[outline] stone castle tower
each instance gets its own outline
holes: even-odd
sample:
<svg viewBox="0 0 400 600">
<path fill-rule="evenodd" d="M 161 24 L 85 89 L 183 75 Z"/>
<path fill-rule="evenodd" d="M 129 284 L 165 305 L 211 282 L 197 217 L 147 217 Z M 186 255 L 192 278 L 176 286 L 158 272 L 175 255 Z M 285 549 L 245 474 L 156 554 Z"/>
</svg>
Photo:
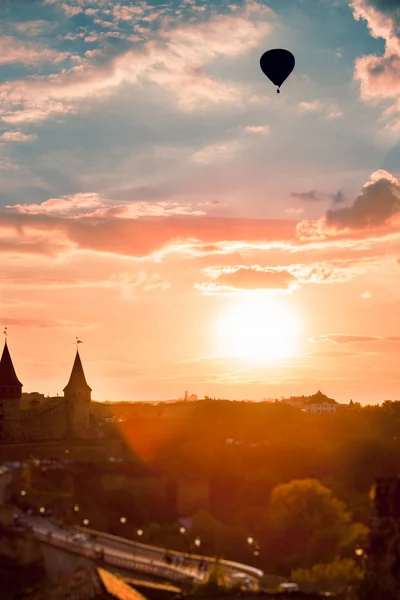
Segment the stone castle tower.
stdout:
<svg viewBox="0 0 400 600">
<path fill-rule="evenodd" d="M 91 389 L 87 383 L 78 349 L 77 351 L 71 374 L 68 382 L 64 389 L 64 397 L 67 405 L 68 423 L 68 434 L 72 437 L 77 437 L 79 438 L 86 437 L 89 429 L 90 416 Z"/>
<path fill-rule="evenodd" d="M 6 340 L 0 362 L 0 440 L 9 441 L 19 439 L 20 435 L 20 407 L 22 391 L 22 385 L 17 376 L 15 371 Z"/>
</svg>

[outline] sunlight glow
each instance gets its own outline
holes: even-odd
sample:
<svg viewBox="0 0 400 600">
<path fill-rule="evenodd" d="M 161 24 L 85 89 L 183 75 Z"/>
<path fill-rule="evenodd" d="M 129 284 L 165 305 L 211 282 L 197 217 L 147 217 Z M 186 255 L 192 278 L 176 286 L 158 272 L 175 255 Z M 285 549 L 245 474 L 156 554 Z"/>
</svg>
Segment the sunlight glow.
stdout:
<svg viewBox="0 0 400 600">
<path fill-rule="evenodd" d="M 219 352 L 224 356 L 241 358 L 252 363 L 263 363 L 273 364 L 278 363 L 295 355 L 298 351 L 301 328 L 301 320 L 296 310 L 286 298 L 269 295 L 245 296 L 225 307 L 218 319 L 216 325 L 216 342 Z"/>
</svg>

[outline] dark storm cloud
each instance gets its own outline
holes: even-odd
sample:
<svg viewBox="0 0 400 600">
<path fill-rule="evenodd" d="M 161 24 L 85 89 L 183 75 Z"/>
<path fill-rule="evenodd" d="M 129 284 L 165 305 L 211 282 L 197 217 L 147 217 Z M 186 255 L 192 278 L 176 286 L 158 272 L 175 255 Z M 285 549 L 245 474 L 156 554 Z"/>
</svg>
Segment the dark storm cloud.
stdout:
<svg viewBox="0 0 400 600">
<path fill-rule="evenodd" d="M 361 192 L 357 197 L 351 206 L 335 210 L 328 210 L 326 217 L 326 221 L 328 225 L 338 228 L 348 228 L 357 229 L 367 227 L 371 227 L 384 225 L 388 220 L 400 211 L 400 187 L 398 181 L 391 175 L 384 171 L 378 171 L 371 176 L 371 180 L 365 184 Z"/>
</svg>

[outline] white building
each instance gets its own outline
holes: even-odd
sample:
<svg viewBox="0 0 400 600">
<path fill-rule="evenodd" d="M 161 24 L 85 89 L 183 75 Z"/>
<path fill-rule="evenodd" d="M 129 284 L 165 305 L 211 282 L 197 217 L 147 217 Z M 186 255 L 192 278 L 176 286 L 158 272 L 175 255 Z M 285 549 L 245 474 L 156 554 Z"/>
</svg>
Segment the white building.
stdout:
<svg viewBox="0 0 400 600">
<path fill-rule="evenodd" d="M 337 405 L 327 402 L 320 403 L 314 403 L 306 405 L 302 410 L 310 414 L 336 414 L 337 409 Z"/>
</svg>

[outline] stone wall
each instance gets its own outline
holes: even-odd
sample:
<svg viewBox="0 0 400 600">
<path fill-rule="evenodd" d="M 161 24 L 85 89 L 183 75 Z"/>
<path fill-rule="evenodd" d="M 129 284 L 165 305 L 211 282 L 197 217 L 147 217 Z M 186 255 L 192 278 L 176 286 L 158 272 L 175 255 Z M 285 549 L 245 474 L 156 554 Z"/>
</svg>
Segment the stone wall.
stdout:
<svg viewBox="0 0 400 600">
<path fill-rule="evenodd" d="M 94 565 L 93 561 L 86 557 L 74 553 L 67 550 L 57 548 L 44 542 L 39 543 L 42 560 L 44 568 L 50 580 L 56 581 L 61 577 L 68 575 L 72 575 L 79 567 L 87 568 Z"/>
<path fill-rule="evenodd" d="M 21 427 L 21 440 L 38 441 L 60 440 L 66 437 L 68 432 L 68 421 L 67 404 L 64 402 L 60 402 L 49 407 L 26 411 L 22 412 Z"/>
<path fill-rule="evenodd" d="M 40 544 L 36 541 L 31 533 L 25 532 L 21 533 L 10 528 L 0 526 L 0 556 L 16 561 L 22 566 L 41 562 L 42 558 Z"/>
</svg>

